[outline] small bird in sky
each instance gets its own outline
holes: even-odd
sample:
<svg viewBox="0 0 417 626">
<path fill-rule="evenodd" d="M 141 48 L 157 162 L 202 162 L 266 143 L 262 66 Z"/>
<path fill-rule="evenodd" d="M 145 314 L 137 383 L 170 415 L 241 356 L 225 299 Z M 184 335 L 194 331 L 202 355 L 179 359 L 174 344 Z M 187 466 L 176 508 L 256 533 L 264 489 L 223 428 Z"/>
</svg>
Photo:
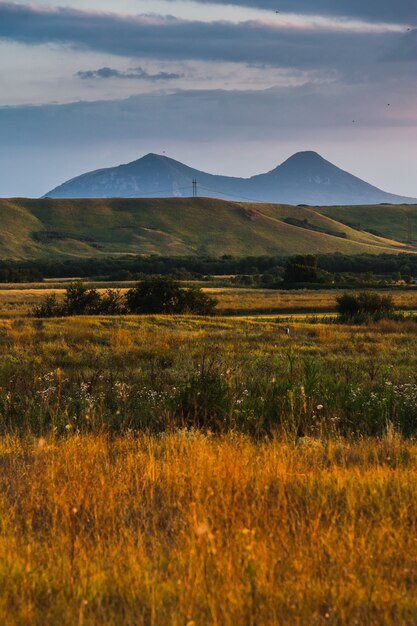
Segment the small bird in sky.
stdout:
<svg viewBox="0 0 417 626">
<path fill-rule="evenodd" d="M 280 11 L 276 10 L 275 12 L 276 14 L 280 14 Z"/>
</svg>

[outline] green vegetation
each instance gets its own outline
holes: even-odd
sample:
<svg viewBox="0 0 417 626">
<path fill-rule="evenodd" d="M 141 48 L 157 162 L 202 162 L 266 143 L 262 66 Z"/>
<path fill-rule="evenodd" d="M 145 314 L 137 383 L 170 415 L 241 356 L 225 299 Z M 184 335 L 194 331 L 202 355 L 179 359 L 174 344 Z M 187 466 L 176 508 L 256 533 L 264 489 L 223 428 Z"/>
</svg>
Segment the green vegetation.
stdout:
<svg viewBox="0 0 417 626">
<path fill-rule="evenodd" d="M 352 294 L 344 294 L 337 297 L 337 308 L 340 321 L 347 323 L 352 323 L 359 324 L 379 321 L 383 319 L 393 319 L 399 315 L 395 313 L 394 302 L 392 296 L 369 292 L 362 292 L 356 295 Z"/>
<path fill-rule="evenodd" d="M 123 433 L 132 429 L 158 433 L 184 427 L 198 427 L 214 432 L 240 432 L 255 437 L 282 435 L 292 438 L 330 433 L 349 437 L 384 434 L 390 426 L 403 436 L 417 435 L 417 355 L 414 349 L 417 327 L 416 321 L 383 321 L 365 327 L 291 323 L 289 337 L 284 333 L 282 324 L 273 318 L 263 321 L 257 319 L 155 315 L 151 316 L 75 317 L 68 319 L 21 319 L 0 321 L 0 430 L 5 434 L 10 431 L 44 436 L 52 431 L 63 435 L 66 431 Z"/>
<path fill-rule="evenodd" d="M 51 199 L 34 200 L 28 199 L 0 199 L 0 216 L 2 224 L 0 235 L 0 259 L 53 259 L 64 256 L 71 258 L 92 257 L 126 254 L 181 256 L 191 255 L 219 257 L 224 254 L 244 257 L 250 250 L 253 255 L 278 255 L 330 253 L 354 254 L 391 252 L 397 253 L 408 249 L 404 242 L 404 209 L 400 207 L 373 207 L 381 222 L 386 224 L 382 237 L 348 226 L 337 220 L 327 209 L 256 203 L 239 203 L 206 198 L 124 199 L 75 200 Z M 417 206 L 406 208 L 410 215 L 417 215 Z M 347 207 L 345 213 L 356 209 Z M 384 219 L 385 212 L 391 217 Z"/>
<path fill-rule="evenodd" d="M 167 277 L 155 276 L 146 279 L 123 294 L 118 290 L 108 289 L 101 293 L 96 288 L 88 288 L 80 281 L 71 284 L 66 288 L 63 302 L 59 303 L 55 293 L 49 294 L 33 309 L 34 316 L 39 318 L 84 315 L 110 315 L 163 313 L 170 314 L 188 313 L 198 315 L 213 315 L 218 300 L 204 293 L 199 287 L 182 288 L 178 283 Z"/>
<path fill-rule="evenodd" d="M 321 214 L 347 226 L 366 233 L 373 234 L 380 237 L 387 237 L 403 243 L 410 243 L 410 238 L 414 245 L 417 240 L 417 207 L 414 205 L 398 205 L 382 204 L 380 205 L 356 206 L 343 207 L 339 206 L 331 207 L 319 207 L 318 209 Z"/>
<path fill-rule="evenodd" d="M 37 277 L 40 282 L 43 278 L 71 278 L 75 276 L 103 282 L 115 281 L 119 282 L 140 280 L 150 275 L 167 275 L 178 280 L 218 280 L 222 276 L 236 284 L 267 286 L 277 288 L 301 282 L 302 275 L 289 275 L 286 269 L 305 257 L 315 261 L 310 261 L 316 268 L 305 282 L 332 285 L 336 287 L 348 286 L 352 287 L 377 285 L 412 284 L 417 273 L 417 254 L 402 254 L 362 255 L 349 256 L 337 254 L 315 256 L 311 255 L 297 255 L 293 257 L 268 256 L 256 257 L 234 257 L 230 255 L 224 255 L 220 258 L 204 257 L 171 257 L 145 256 L 111 257 L 73 260 L 61 259 L 54 261 L 39 260 L 23 261 L 0 261 L 0 282 L 33 282 Z"/>
</svg>

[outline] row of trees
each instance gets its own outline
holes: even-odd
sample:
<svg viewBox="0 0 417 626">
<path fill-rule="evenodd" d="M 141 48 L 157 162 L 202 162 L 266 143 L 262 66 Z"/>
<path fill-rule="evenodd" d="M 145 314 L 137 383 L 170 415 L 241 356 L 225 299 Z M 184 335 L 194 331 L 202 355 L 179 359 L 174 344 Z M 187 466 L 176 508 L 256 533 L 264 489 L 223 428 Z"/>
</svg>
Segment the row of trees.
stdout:
<svg viewBox="0 0 417 626">
<path fill-rule="evenodd" d="M 187 278 L 218 275 L 246 275 L 250 276 L 261 275 L 282 276 L 288 263 L 299 264 L 300 257 L 287 258 L 280 256 L 250 256 L 242 258 L 225 255 L 220 258 L 191 256 L 187 257 L 163 257 L 152 255 L 147 257 L 141 256 L 121 258 L 111 257 L 92 259 L 64 259 L 20 261 L 0 261 L 0 279 L 7 283 L 17 273 L 37 272 L 37 277 L 58 278 L 78 276 L 82 278 L 93 277 L 115 280 L 134 280 L 146 275 L 170 275 L 179 278 Z M 372 273 L 379 276 L 383 275 L 388 276 L 399 274 L 403 277 L 408 276 L 417 276 L 417 254 L 383 254 L 379 255 L 365 254 L 353 256 L 336 253 L 314 256 L 317 272 L 361 274 Z M 304 261 L 301 265 L 309 265 Z"/>
<path fill-rule="evenodd" d="M 189 313 L 199 315 L 213 315 L 218 300 L 209 296 L 197 287 L 182 288 L 173 280 L 167 277 L 157 276 L 145 280 L 123 294 L 120 290 L 110 289 L 101 294 L 97 289 L 88 288 L 81 282 L 76 282 L 69 285 L 66 290 L 63 302 L 59 302 L 55 294 L 46 296 L 40 304 L 34 308 L 33 314 L 37 317 L 56 317 L 80 315 L 111 315 L 134 314 L 152 314 L 167 313 L 172 314 Z"/>
</svg>

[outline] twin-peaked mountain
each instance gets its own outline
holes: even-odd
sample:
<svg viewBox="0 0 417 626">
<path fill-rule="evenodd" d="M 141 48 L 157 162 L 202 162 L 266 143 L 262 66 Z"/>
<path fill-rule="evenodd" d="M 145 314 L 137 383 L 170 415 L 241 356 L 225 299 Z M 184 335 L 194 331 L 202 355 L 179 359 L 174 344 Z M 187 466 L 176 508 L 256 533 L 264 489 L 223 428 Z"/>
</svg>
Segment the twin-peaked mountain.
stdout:
<svg viewBox="0 0 417 626">
<path fill-rule="evenodd" d="M 115 167 L 92 171 L 72 179 L 66 182 L 47 193 L 45 197 L 56 198 L 167 197 L 190 197 L 193 192 L 193 181 L 197 181 L 197 193 L 202 196 L 226 199 L 293 204 L 326 205 L 347 205 L 414 202 L 414 199 L 387 193 L 342 170 L 312 151 L 297 153 L 271 171 L 248 178 L 243 178 L 215 175 L 197 170 L 165 156 L 154 154 L 149 154 L 133 162 Z"/>
</svg>

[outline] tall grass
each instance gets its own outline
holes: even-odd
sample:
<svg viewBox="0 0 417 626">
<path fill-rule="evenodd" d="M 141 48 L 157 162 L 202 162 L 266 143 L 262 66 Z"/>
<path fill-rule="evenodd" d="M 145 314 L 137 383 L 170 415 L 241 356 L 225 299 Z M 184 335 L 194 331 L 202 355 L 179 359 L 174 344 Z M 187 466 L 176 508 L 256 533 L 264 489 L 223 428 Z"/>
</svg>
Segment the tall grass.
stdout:
<svg viewBox="0 0 417 626">
<path fill-rule="evenodd" d="M 157 317 L 138 318 L 81 318 L 54 320 L 14 320 L 0 324 L 0 432 L 44 435 L 74 432 L 124 432 L 135 430 L 158 433 L 184 428 L 196 428 L 218 433 L 239 432 L 256 437 L 273 436 L 382 436 L 390 427 L 406 437 L 417 434 L 417 382 L 416 323 L 383 322 L 367 328 L 293 324 L 289 338 L 276 323 L 223 319 L 198 319 L 186 316 L 171 318 Z"/>
<path fill-rule="evenodd" d="M 190 431 L 159 437 L 142 435 L 111 439 L 106 436 L 72 435 L 67 438 L 17 439 L 9 436 L 0 440 L 0 623 L 11 625 L 138 625 L 167 626 L 337 624 L 413 624 L 417 613 L 416 586 L 417 447 L 394 436 L 351 444 L 335 440 L 322 443 L 304 439 L 299 445 L 278 441 L 255 443 L 246 437 L 234 435 L 217 438 Z"/>
</svg>

